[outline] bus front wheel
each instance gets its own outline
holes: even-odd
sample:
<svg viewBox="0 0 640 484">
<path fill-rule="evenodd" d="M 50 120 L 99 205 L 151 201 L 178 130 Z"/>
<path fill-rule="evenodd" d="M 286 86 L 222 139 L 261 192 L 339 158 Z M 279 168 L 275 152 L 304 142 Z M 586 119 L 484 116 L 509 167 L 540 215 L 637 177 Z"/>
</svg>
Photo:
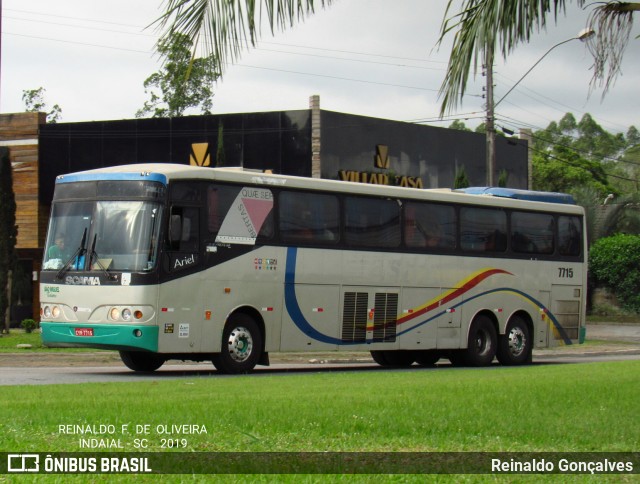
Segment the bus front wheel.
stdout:
<svg viewBox="0 0 640 484">
<path fill-rule="evenodd" d="M 255 367 L 259 360 L 262 350 L 262 336 L 258 327 L 252 318 L 244 314 L 236 314 L 230 318 L 223 331 L 221 352 L 215 355 L 212 361 L 217 370 L 226 374 L 235 374 L 248 373 Z"/>
<path fill-rule="evenodd" d="M 131 370 L 141 372 L 151 372 L 156 370 L 164 364 L 165 360 L 163 357 L 157 354 L 145 352 L 125 351 L 119 351 L 120 357 L 124 364 Z"/>
<path fill-rule="evenodd" d="M 532 341 L 530 337 L 529 329 L 525 321 L 519 317 L 515 317 L 508 324 L 504 335 L 500 337 L 497 353 L 497 357 L 501 364 L 506 365 L 519 365 L 529 362 L 531 358 L 532 346 Z"/>
</svg>

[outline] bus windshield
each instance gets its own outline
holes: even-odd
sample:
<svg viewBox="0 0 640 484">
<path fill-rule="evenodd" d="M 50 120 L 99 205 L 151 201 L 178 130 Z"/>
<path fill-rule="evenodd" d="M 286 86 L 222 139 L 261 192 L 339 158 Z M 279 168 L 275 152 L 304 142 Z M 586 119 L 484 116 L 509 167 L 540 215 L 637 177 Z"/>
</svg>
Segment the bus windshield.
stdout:
<svg viewBox="0 0 640 484">
<path fill-rule="evenodd" d="M 163 207 L 157 202 L 141 201 L 92 201 L 90 202 L 58 202 L 54 204 L 48 232 L 49 237 L 45 248 L 43 270 L 61 270 L 66 266 L 72 270 L 89 271 L 150 271 L 155 267 L 158 249 L 157 244 Z"/>
</svg>

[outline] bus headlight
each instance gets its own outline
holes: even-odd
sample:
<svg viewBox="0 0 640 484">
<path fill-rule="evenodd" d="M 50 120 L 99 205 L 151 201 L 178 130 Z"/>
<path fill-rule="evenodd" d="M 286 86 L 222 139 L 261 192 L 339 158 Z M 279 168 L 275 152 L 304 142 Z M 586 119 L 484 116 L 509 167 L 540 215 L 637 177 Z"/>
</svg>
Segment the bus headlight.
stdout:
<svg viewBox="0 0 640 484">
<path fill-rule="evenodd" d="M 60 316 L 61 312 L 60 308 L 57 306 L 53 306 L 53 307 L 51 310 L 51 315 L 54 317 L 52 318 L 57 318 Z"/>
<path fill-rule="evenodd" d="M 128 321 L 130 321 L 132 316 L 132 313 L 130 309 L 129 308 L 125 308 L 124 310 L 123 308 L 121 315 L 123 320 Z"/>
<path fill-rule="evenodd" d="M 45 306 L 43 312 L 44 317 L 46 318 L 50 318 L 51 316 L 51 309 L 49 306 Z"/>
<path fill-rule="evenodd" d="M 119 320 L 120 316 L 120 311 L 119 309 L 114 307 L 110 310 L 109 315 L 111 319 L 116 321 Z"/>
</svg>

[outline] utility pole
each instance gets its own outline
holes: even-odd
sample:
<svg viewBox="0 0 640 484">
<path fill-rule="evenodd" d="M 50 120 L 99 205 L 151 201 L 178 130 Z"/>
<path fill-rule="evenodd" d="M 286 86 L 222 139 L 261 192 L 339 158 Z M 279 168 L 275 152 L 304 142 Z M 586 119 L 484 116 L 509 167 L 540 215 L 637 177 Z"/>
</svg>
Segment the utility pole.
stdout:
<svg viewBox="0 0 640 484">
<path fill-rule="evenodd" d="M 587 28 L 579 32 L 577 36 L 558 43 L 549 48 L 525 73 L 498 101 L 494 102 L 493 77 L 494 45 L 493 41 L 488 41 L 485 47 L 485 61 L 484 72 L 486 76 L 486 109 L 487 113 L 486 118 L 486 180 L 487 186 L 494 186 L 494 177 L 496 169 L 496 160 L 495 143 L 496 135 L 494 110 L 521 82 L 551 51 L 560 46 L 573 40 L 578 40 L 585 42 L 595 35 L 595 30 Z M 529 175 L 531 178 L 531 168 L 529 168 Z"/>
<path fill-rule="evenodd" d="M 495 144 L 494 102 L 493 83 L 493 63 L 494 57 L 493 46 L 487 45 L 485 53 L 486 96 L 486 121 L 485 125 L 486 129 L 486 185 L 490 187 L 494 185 L 494 177 L 496 161 Z"/>
</svg>

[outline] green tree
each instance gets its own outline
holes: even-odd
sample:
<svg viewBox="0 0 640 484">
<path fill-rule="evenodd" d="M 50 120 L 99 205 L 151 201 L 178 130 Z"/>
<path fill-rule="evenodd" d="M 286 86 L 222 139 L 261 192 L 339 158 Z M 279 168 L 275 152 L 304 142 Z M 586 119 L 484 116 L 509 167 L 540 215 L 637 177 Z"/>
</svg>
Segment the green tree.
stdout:
<svg viewBox="0 0 640 484">
<path fill-rule="evenodd" d="M 571 193 L 576 187 L 589 186 L 595 189 L 603 198 L 615 190 L 609 183 L 607 176 L 601 163 L 584 158 L 577 152 L 569 147 L 561 145 L 556 145 L 548 152 L 536 153 L 533 158 L 533 186 L 534 190 L 565 192 Z"/>
<path fill-rule="evenodd" d="M 589 263 L 590 273 L 596 285 L 603 286 L 610 288 L 618 298 L 624 308 L 640 313 L 640 236 L 636 235 L 618 234 L 612 237 L 602 238 L 592 245 L 589 256 Z"/>
<path fill-rule="evenodd" d="M 53 124 L 60 120 L 62 116 L 62 110 L 58 104 L 54 105 L 51 110 L 47 112 L 47 105 L 44 99 L 44 95 L 46 90 L 42 87 L 31 90 L 23 90 L 22 99 L 25 105 L 25 112 L 46 112 L 47 114 L 47 122 Z"/>
<path fill-rule="evenodd" d="M 144 81 L 145 93 L 149 94 L 150 98 L 136 114 L 136 117 L 168 117 L 181 116 L 189 108 L 199 108 L 203 114 L 211 114 L 213 94 L 213 86 L 219 75 L 217 71 L 217 64 L 213 55 L 205 58 L 192 58 L 191 52 L 192 44 L 191 40 L 184 34 L 175 33 L 159 42 L 157 50 L 164 62 L 160 71 L 153 74 Z"/>
<path fill-rule="evenodd" d="M 464 166 L 461 166 L 456 170 L 454 180 L 454 189 L 468 188 L 470 185 Z"/>
<path fill-rule="evenodd" d="M 10 300 L 12 274 L 16 265 L 16 255 L 15 250 L 17 235 L 15 194 L 13 190 L 12 171 L 8 148 L 0 146 L 0 317 L 4 324 L 4 331 L 9 333 L 10 313 Z"/>
<path fill-rule="evenodd" d="M 226 159 L 224 147 L 224 125 L 222 120 L 219 120 L 218 131 L 217 145 L 216 154 L 216 162 L 215 167 L 224 167 L 226 164 Z"/>
<path fill-rule="evenodd" d="M 556 21 L 560 14 L 564 14 L 569 0 L 463 0 L 459 13 L 451 14 L 453 8 L 460 4 L 459 0 L 449 0 L 442 24 L 439 45 L 448 34 L 455 32 L 448 68 L 441 89 L 442 102 L 441 114 L 454 109 L 463 100 L 472 65 L 475 74 L 488 57 L 494 58 L 497 48 L 505 59 L 521 42 L 528 42 L 534 32 L 545 28 L 548 15 Z M 592 8 L 588 22 L 589 27 L 596 31 L 596 37 L 590 40 L 588 45 L 594 60 L 592 86 L 600 85 L 605 93 L 620 73 L 620 64 L 630 36 L 634 12 L 640 11 L 640 2 L 621 2 L 612 0 L 590 4 L 587 0 L 575 0 L 578 6 Z"/>
<path fill-rule="evenodd" d="M 471 130 L 467 128 L 464 122 L 460 120 L 455 120 L 449 125 L 448 129 L 451 129 L 470 132 Z"/>
</svg>

